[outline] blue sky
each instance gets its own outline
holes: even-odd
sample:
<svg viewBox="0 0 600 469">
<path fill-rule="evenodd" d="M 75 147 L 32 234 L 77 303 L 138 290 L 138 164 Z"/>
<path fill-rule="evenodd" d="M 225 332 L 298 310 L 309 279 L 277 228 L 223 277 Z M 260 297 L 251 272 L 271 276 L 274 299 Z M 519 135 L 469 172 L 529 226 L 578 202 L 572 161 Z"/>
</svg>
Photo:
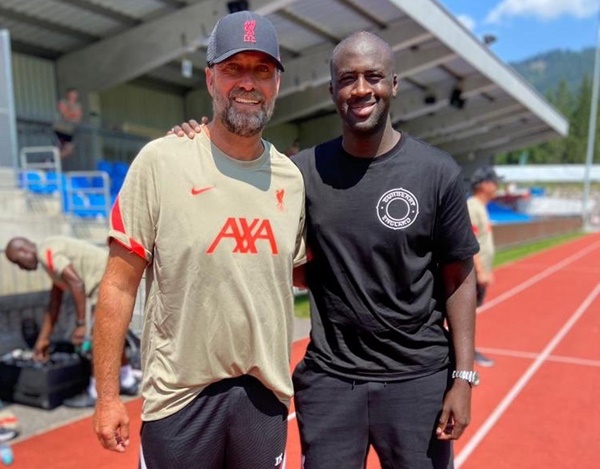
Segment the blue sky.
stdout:
<svg viewBox="0 0 600 469">
<path fill-rule="evenodd" d="M 517 61 L 528 58 L 536 54 L 559 48 L 563 49 L 578 50 L 595 45 L 597 34 L 599 0 L 438 0 L 444 7 L 457 17 L 478 37 L 488 34 L 496 35 L 497 41 L 490 47 L 500 58 L 507 62 Z"/>
</svg>

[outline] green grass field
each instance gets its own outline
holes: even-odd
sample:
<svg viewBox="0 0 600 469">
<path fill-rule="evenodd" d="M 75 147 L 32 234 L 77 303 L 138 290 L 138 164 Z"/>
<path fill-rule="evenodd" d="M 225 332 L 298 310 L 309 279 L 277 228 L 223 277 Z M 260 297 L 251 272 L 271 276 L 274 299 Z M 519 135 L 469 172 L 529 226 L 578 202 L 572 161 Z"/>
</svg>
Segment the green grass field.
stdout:
<svg viewBox="0 0 600 469">
<path fill-rule="evenodd" d="M 505 249 L 497 252 L 494 261 L 494 267 L 498 267 L 505 264 L 521 259 L 528 256 L 575 239 L 583 236 L 583 232 L 576 232 L 570 234 L 553 237 L 529 243 L 516 247 Z"/>
<path fill-rule="evenodd" d="M 498 267 L 505 264 L 521 259 L 528 256 L 575 239 L 584 235 L 580 232 L 563 235 L 529 243 L 521 246 L 505 249 L 496 253 L 494 267 Z M 295 299 L 295 316 L 301 318 L 308 318 L 310 314 L 308 298 L 305 296 L 300 296 Z"/>
</svg>

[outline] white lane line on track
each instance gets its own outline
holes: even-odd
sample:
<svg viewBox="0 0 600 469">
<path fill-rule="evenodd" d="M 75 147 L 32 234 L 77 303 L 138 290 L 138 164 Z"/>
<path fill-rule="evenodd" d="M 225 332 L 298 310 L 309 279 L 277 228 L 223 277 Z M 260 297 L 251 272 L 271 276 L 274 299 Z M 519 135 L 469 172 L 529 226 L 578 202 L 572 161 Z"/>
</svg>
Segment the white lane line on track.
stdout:
<svg viewBox="0 0 600 469">
<path fill-rule="evenodd" d="M 532 359 L 536 359 L 540 354 L 536 352 L 529 352 L 510 350 L 478 347 L 478 351 L 486 354 L 519 358 Z M 566 356 L 551 355 L 546 358 L 546 361 L 595 367 L 600 367 L 600 360 L 585 359 L 581 358 Z"/>
<path fill-rule="evenodd" d="M 487 419 L 468 442 L 455 459 L 455 469 L 459 469 L 498 421 L 523 389 L 561 341 L 585 312 L 596 298 L 600 292 L 600 284 L 598 284 L 560 330 L 551 340 L 533 363 L 521 377 Z"/>
<path fill-rule="evenodd" d="M 570 264 L 578 260 L 596 249 L 600 246 L 600 241 L 599 241 L 592 244 L 578 252 L 550 267 L 546 269 L 515 287 L 486 302 L 486 303 L 476 310 L 478 315 L 490 309 L 500 303 L 512 297 Z"/>
<path fill-rule="evenodd" d="M 292 421 L 296 418 L 296 412 L 292 412 L 288 415 L 287 419 L 288 423 Z M 285 452 L 284 455 L 284 457 L 282 465 L 282 469 L 286 469 L 287 465 L 287 452 Z"/>
</svg>

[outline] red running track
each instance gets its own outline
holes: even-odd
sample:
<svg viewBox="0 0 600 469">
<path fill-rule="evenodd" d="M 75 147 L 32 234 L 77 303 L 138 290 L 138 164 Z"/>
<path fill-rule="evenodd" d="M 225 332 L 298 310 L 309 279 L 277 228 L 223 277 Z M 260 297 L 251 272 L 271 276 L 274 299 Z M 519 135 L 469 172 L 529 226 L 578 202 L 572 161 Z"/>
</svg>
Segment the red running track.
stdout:
<svg viewBox="0 0 600 469">
<path fill-rule="evenodd" d="M 472 423 L 454 448 L 456 469 L 594 469 L 600 467 L 598 452 L 600 448 L 600 330 L 600 235 L 592 234 L 567 244 L 524 259 L 498 269 L 486 303 L 479 311 L 477 327 L 477 348 L 496 360 L 493 368 L 481 368 L 482 384 L 473 391 Z M 132 442 L 130 451 L 123 455 L 102 451 L 91 430 L 91 419 L 87 418 L 15 444 L 15 468 L 56 468 L 65 469 L 86 467 L 114 469 L 136 467 L 139 453 L 140 399 L 128 403 L 132 424 Z M 286 462 L 286 469 L 301 468 L 298 432 L 292 408 Z M 293 345 L 293 366 L 300 360 L 306 344 L 305 339 Z M 368 469 L 379 468 L 376 456 L 370 453 Z"/>
</svg>

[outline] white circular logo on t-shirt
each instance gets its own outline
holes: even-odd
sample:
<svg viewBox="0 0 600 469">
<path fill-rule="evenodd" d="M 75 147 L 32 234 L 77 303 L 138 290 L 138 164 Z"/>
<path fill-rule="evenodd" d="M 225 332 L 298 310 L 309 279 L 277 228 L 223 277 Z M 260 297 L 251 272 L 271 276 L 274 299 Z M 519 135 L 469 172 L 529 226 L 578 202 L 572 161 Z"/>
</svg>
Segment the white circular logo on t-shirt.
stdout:
<svg viewBox="0 0 600 469">
<path fill-rule="evenodd" d="M 418 201 L 414 195 L 408 190 L 401 188 L 396 188 L 388 191 L 379 199 L 377 206 L 377 214 L 380 221 L 387 227 L 395 230 L 404 229 L 411 225 L 416 219 L 419 212 Z"/>
</svg>

